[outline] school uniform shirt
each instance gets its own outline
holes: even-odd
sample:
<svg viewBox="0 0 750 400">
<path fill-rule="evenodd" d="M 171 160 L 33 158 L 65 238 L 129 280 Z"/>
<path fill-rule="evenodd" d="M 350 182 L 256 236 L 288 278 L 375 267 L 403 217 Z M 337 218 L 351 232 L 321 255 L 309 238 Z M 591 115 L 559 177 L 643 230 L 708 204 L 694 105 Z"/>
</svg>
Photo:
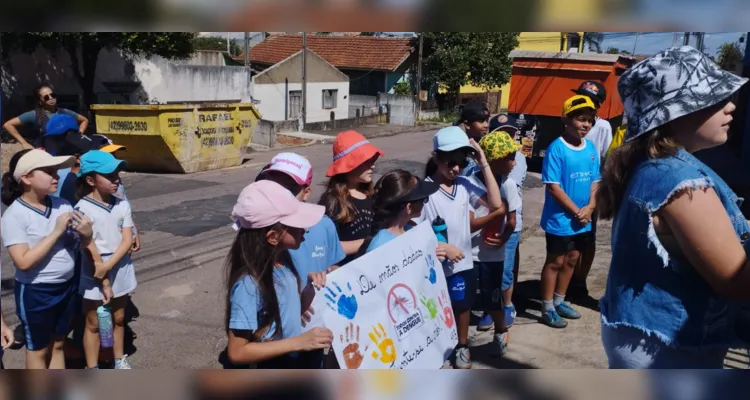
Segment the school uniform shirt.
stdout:
<svg viewBox="0 0 750 400">
<path fill-rule="evenodd" d="M 564 140 L 560 137 L 551 143 L 547 150 L 543 161 L 542 178 L 544 184 L 558 184 L 575 205 L 580 208 L 589 204 L 591 187 L 593 183 L 600 181 L 600 166 L 599 156 L 593 143 L 585 138 L 579 147 L 575 147 Z M 591 231 L 591 224 L 583 225 L 577 223 L 574 216 L 566 211 L 551 195 L 549 191 L 545 191 L 545 200 L 540 224 L 543 230 L 547 233 L 559 236 L 570 236 Z"/>
<path fill-rule="evenodd" d="M 342 247 L 333 221 L 329 217 L 325 216 L 317 224 L 307 230 L 304 236 L 304 240 L 298 250 L 288 250 L 295 267 L 304 284 L 307 282 L 309 273 L 322 272 L 331 266 L 336 265 L 343 260 L 346 256 Z"/>
<path fill-rule="evenodd" d="M 263 301 L 256 282 L 252 277 L 246 275 L 235 283 L 230 291 L 230 303 L 229 330 L 257 331 L 265 313 Z M 285 266 L 273 269 L 274 286 L 279 305 L 280 317 L 282 325 L 281 339 L 287 339 L 300 335 L 302 331 L 301 322 L 301 301 L 298 280 L 292 270 Z M 268 332 L 263 334 L 263 341 L 271 341 L 276 327 L 274 322 Z"/>
<path fill-rule="evenodd" d="M 93 233 L 93 240 L 104 261 L 107 261 L 120 245 L 122 241 L 122 229 L 133 227 L 132 213 L 129 202 L 111 195 L 111 201 L 108 205 L 88 197 L 82 198 L 76 205 L 75 209 L 81 212 L 92 221 Z M 135 277 L 135 269 L 129 254 L 126 254 L 108 274 L 110 279 L 114 296 L 119 297 L 131 293 L 137 285 Z M 101 292 L 98 284 L 93 277 L 93 266 L 88 257 L 83 257 L 80 287 L 79 291 L 86 299 L 95 300 L 101 300 Z"/>
<path fill-rule="evenodd" d="M 523 224 L 523 187 L 527 173 L 527 160 L 525 155 L 521 151 L 517 151 L 515 159 L 516 165 L 509 174 L 509 177 L 517 184 L 517 192 L 520 201 L 518 209 L 516 211 L 516 227 L 514 232 L 521 232 Z"/>
<path fill-rule="evenodd" d="M 366 252 L 370 252 L 384 245 L 399 236 L 386 229 L 381 229 L 372 239 L 366 251 Z M 404 228 L 405 231 L 409 231 L 412 227 L 411 225 L 406 225 Z"/>
<path fill-rule="evenodd" d="M 483 229 L 472 233 L 472 257 L 474 262 L 503 262 L 505 259 L 505 246 L 501 247 L 492 247 L 485 244 L 483 234 Z M 518 194 L 517 186 L 515 182 L 512 178 L 500 176 L 498 180 L 500 187 L 501 197 L 507 202 L 508 212 L 517 212 L 520 207 L 521 200 Z M 475 209 L 475 219 L 489 215 L 490 210 L 483 201 Z M 486 188 L 482 176 L 478 174 L 469 178 L 472 183 L 486 192 Z M 505 228 L 506 220 L 504 217 L 503 222 L 499 232 L 502 233 Z"/>
<path fill-rule="evenodd" d="M 53 232 L 58 218 L 62 214 L 72 212 L 74 208 L 65 200 L 49 195 L 46 200 L 46 210 L 39 210 L 28 204 L 19 198 L 10 205 L 2 216 L 2 238 L 5 248 L 25 243 L 31 249 Z M 25 284 L 50 283 L 64 283 L 71 279 L 74 275 L 76 243 L 71 234 L 64 233 L 55 243 L 47 255 L 28 271 L 22 271 L 16 267 L 15 278 L 18 282 Z"/>
<path fill-rule="evenodd" d="M 586 136 L 586 139 L 592 142 L 598 155 L 602 160 L 606 155 L 608 150 L 613 139 L 613 136 L 611 124 L 605 119 L 597 117 L 594 125 Z"/>
<path fill-rule="evenodd" d="M 446 223 L 449 243 L 464 252 L 465 258 L 457 263 L 447 262 L 443 264 L 446 276 L 450 276 L 456 273 L 472 269 L 473 261 L 469 256 L 472 252 L 472 246 L 469 213 L 478 207 L 482 197 L 487 193 L 471 182 L 467 177 L 459 176 L 454 182 L 452 192 L 445 191 L 442 187 L 435 193 L 430 196 L 428 201 L 424 206 L 421 216 L 413 220 L 418 223 L 425 221 L 431 224 L 439 215 Z M 426 181 L 432 182 L 432 178 L 427 177 Z"/>
</svg>

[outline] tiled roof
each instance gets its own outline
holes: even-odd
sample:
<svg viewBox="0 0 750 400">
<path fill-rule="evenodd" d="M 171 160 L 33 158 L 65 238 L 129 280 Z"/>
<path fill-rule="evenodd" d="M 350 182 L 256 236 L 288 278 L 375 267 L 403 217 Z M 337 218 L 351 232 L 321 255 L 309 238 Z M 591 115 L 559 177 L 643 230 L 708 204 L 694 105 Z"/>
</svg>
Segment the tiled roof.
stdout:
<svg viewBox="0 0 750 400">
<path fill-rule="evenodd" d="M 362 36 L 335 36 L 307 35 L 307 47 L 337 68 L 354 68 L 361 69 L 394 71 L 407 59 L 414 49 L 414 40 L 410 38 L 386 38 Z M 302 49 L 302 37 L 298 35 L 272 35 L 250 49 L 251 63 L 275 64 Z"/>
</svg>

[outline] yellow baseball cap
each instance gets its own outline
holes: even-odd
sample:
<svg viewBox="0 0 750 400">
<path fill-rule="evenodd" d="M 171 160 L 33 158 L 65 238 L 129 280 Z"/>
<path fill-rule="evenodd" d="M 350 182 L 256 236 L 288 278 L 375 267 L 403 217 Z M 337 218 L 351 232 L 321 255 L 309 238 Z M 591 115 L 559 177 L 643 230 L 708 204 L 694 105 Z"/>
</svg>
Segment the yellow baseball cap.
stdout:
<svg viewBox="0 0 750 400">
<path fill-rule="evenodd" d="M 111 144 L 103 147 L 98 150 L 109 153 L 113 153 L 118 150 L 125 149 L 126 147 L 122 145 Z"/>
<path fill-rule="evenodd" d="M 503 158 L 518 151 L 522 146 L 514 140 L 509 134 L 503 131 L 497 131 L 486 134 L 478 143 L 485 155 L 488 162 Z"/>
<path fill-rule="evenodd" d="M 576 95 L 569 98 L 564 102 L 563 109 L 563 115 L 566 116 L 575 111 L 583 109 L 589 108 L 596 111 L 596 107 L 592 100 L 587 96 L 580 95 Z"/>
</svg>

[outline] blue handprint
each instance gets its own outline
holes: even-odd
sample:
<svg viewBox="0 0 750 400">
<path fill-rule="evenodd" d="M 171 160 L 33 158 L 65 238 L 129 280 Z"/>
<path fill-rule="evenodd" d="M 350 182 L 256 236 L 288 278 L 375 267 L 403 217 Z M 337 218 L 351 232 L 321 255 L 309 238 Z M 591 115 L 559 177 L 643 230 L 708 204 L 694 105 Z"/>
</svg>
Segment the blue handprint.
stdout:
<svg viewBox="0 0 750 400">
<path fill-rule="evenodd" d="M 434 267 L 434 261 L 431 255 L 427 255 L 426 260 L 427 260 L 427 264 L 429 268 L 429 276 L 424 277 L 429 280 L 431 284 L 436 284 L 437 279 L 436 272 L 436 271 Z"/>
<path fill-rule="evenodd" d="M 345 295 L 342 289 L 336 282 L 332 282 L 332 285 L 337 289 L 338 293 L 337 293 L 326 285 L 327 292 L 324 296 L 328 301 L 328 307 L 337 312 L 342 316 L 350 320 L 353 320 L 358 309 L 358 305 L 354 294 L 351 294 L 352 290 L 350 283 L 347 283 L 347 288 L 350 295 Z"/>
</svg>

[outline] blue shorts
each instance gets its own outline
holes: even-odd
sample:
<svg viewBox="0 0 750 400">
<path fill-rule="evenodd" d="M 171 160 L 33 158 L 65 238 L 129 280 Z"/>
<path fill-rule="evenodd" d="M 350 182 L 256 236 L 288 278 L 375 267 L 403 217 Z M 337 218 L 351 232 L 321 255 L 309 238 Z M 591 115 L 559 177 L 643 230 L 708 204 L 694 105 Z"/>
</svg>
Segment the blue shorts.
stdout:
<svg viewBox="0 0 750 400">
<path fill-rule="evenodd" d="M 505 250 L 504 269 L 502 283 L 502 290 L 506 290 L 511 289 L 515 281 L 513 272 L 516 260 L 516 254 L 520 241 L 521 232 L 514 232 L 509 238 L 505 246 Z"/>
<path fill-rule="evenodd" d="M 62 338 L 67 336 L 74 313 L 81 311 L 75 308 L 76 304 L 77 286 L 74 278 L 64 283 L 48 283 L 26 284 L 15 281 L 15 299 L 17 307 L 17 315 L 23 326 L 26 337 L 26 346 L 28 350 L 40 350 L 48 347 L 54 338 Z"/>
<path fill-rule="evenodd" d="M 472 309 L 476 297 L 478 272 L 476 268 L 471 269 L 459 272 L 446 278 L 449 294 L 454 312 L 459 313 Z"/>
</svg>

